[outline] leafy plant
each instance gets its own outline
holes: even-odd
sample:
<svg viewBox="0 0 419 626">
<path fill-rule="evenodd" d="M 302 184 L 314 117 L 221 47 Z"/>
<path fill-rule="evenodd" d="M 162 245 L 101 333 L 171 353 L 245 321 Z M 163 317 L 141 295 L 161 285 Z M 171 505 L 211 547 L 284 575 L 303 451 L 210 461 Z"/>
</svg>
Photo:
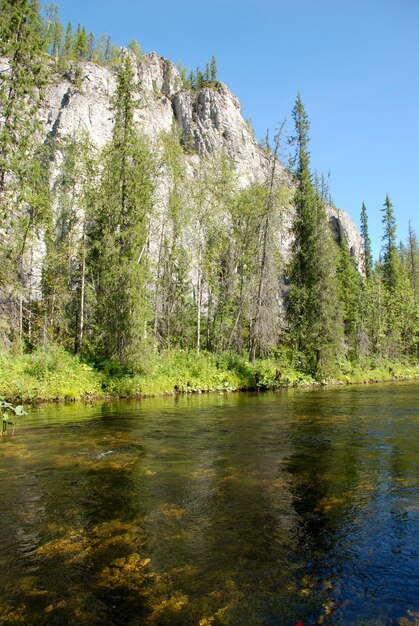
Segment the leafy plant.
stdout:
<svg viewBox="0 0 419 626">
<path fill-rule="evenodd" d="M 2 437 L 7 434 L 7 430 L 8 424 L 13 425 L 12 435 L 13 434 L 16 422 L 10 420 L 18 416 L 22 416 L 27 414 L 22 405 L 15 406 L 11 403 L 7 402 L 4 397 L 0 397 L 0 415 L 2 422 Z"/>
</svg>

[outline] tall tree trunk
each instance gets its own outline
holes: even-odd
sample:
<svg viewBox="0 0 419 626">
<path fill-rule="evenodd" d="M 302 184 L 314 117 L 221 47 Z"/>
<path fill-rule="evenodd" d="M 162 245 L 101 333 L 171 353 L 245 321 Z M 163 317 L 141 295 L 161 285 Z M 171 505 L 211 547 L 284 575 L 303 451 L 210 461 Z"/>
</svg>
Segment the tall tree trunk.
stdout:
<svg viewBox="0 0 419 626">
<path fill-rule="evenodd" d="M 77 318 L 77 325 L 75 341 L 75 355 L 81 352 L 83 340 L 85 307 L 85 276 L 86 266 L 84 248 L 84 236 L 83 234 L 82 245 L 82 251 L 81 274 L 80 278 L 79 299 L 79 304 Z"/>
<path fill-rule="evenodd" d="M 200 352 L 201 326 L 201 314 L 202 292 L 202 282 L 201 271 L 202 270 L 198 269 L 197 293 L 197 350 L 197 354 L 201 353 Z"/>
<path fill-rule="evenodd" d="M 271 213 L 274 202 L 274 189 L 275 175 L 281 135 L 284 127 L 285 122 L 283 122 L 275 138 L 275 146 L 274 151 L 271 157 L 272 163 L 270 173 L 265 220 L 263 235 L 262 253 L 259 274 L 258 291 L 255 314 L 251 325 L 249 357 L 250 362 L 254 362 L 255 358 L 259 339 L 258 334 L 259 325 L 263 299 L 263 295 L 265 283 L 265 272 L 267 263 L 268 243 L 268 239 Z"/>
</svg>

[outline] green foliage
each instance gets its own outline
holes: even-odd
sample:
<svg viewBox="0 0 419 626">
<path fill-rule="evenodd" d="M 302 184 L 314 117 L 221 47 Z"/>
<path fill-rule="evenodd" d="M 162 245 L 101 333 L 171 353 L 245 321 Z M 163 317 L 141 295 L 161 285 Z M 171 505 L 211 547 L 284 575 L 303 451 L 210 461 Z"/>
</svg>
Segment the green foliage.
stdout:
<svg viewBox="0 0 419 626">
<path fill-rule="evenodd" d="M 212 55 L 211 62 L 206 64 L 206 67 L 204 72 L 197 66 L 195 73 L 191 71 L 187 76 L 186 69 L 180 66 L 180 72 L 183 84 L 187 88 L 198 90 L 208 87 L 217 87 L 218 83 L 217 75 L 218 73 L 217 64 L 215 56 Z"/>
<path fill-rule="evenodd" d="M 101 178 L 96 205 L 93 216 L 94 224 L 89 234 L 89 265 L 95 296 L 94 330 L 96 335 L 96 350 L 99 357 L 111 359 L 117 358 L 125 365 L 135 369 L 141 358 L 141 353 L 147 343 L 148 326 L 151 317 L 149 295 L 146 287 L 148 272 L 147 243 L 147 224 L 152 208 L 152 162 L 151 153 L 146 139 L 138 135 L 134 125 L 134 113 L 136 105 L 134 90 L 133 72 L 129 55 L 124 58 L 119 71 L 114 102 L 115 122 L 112 140 L 104 152 Z"/>
<path fill-rule="evenodd" d="M 350 256 L 347 241 L 343 237 L 340 246 L 340 256 L 337 269 L 337 275 L 339 283 L 339 294 L 343 307 L 343 315 L 344 333 L 346 344 L 346 352 L 349 359 L 353 360 L 357 358 L 360 348 L 361 315 L 362 287 L 361 277 L 355 266 L 354 259 Z"/>
<path fill-rule="evenodd" d="M 43 11 L 44 39 L 45 37 L 46 52 L 52 56 L 55 60 L 57 62 L 63 51 L 64 37 L 64 30 L 59 18 L 59 9 L 57 5 L 53 4 L 49 4 L 44 7 Z"/>
<path fill-rule="evenodd" d="M 336 377 L 336 381 L 345 384 L 358 384 L 378 382 L 383 382 L 410 379 L 419 377 L 419 369 L 417 365 L 406 361 L 394 361 L 384 358 L 370 357 L 366 357 L 355 363 L 350 363 L 349 361 L 341 362 Z"/>
<path fill-rule="evenodd" d="M 382 255 L 382 264 L 383 277 L 387 288 L 391 291 L 395 291 L 397 279 L 399 259 L 397 251 L 396 234 L 396 225 L 393 206 L 387 193 L 385 202 L 382 211 L 383 215 L 382 222 L 384 226 L 384 233 L 382 238 L 383 242 Z"/>
<path fill-rule="evenodd" d="M 111 40 L 110 36 L 104 33 L 96 40 L 93 32 L 87 32 L 85 27 L 80 24 L 74 29 L 70 20 L 65 27 L 60 20 L 58 7 L 54 3 L 43 6 L 40 30 L 43 40 L 43 48 L 55 61 L 55 68 L 59 74 L 68 73 L 70 61 L 89 61 L 111 67 L 115 67 L 118 63 L 120 58 L 120 47 Z M 128 44 L 128 48 L 134 55 L 138 62 L 142 59 L 141 45 L 133 38 Z"/>
<path fill-rule="evenodd" d="M 199 159 L 184 157 L 189 147 L 176 126 L 152 144 L 137 132 L 136 116 L 142 104 L 132 65 L 141 61 L 141 48 L 134 39 L 129 45 L 130 54 L 120 51 L 105 33 L 97 40 L 79 24 L 75 32 L 70 22 L 64 34 L 56 5 L 46 7 L 42 21 L 36 0 L 0 0 L 0 53 L 11 60 L 0 89 L 4 123 L 0 129 L 0 238 L 1 341 L 12 346 L 9 355 L 2 355 L 1 394 L 28 399 L 76 398 L 107 393 L 125 395 L 243 389 L 266 389 L 335 379 L 348 382 L 367 377 L 369 368 L 377 380 L 395 372 L 393 361 L 416 358 L 419 344 L 418 283 L 418 245 L 411 228 L 407 243 L 397 247 L 394 211 L 387 195 L 383 213 L 384 231 L 382 261 L 373 268 L 365 204 L 361 216 L 366 279 L 359 275 L 344 239 L 337 246 L 331 237 L 327 212 L 331 200 L 325 178 L 311 175 L 308 145 L 309 122 L 299 95 L 293 111 L 295 127 L 294 190 L 280 184 L 281 172 L 277 171 L 280 133 L 266 150 L 266 179 L 244 187 L 232 160 L 222 151 Z M 117 67 L 117 86 L 113 102 L 114 126 L 112 138 L 98 156 L 85 135 L 38 145 L 36 115 L 45 82 L 45 52 L 54 57 L 56 72 L 67 72 L 80 85 L 82 61 L 88 60 Z M 179 69 L 184 88 L 217 88 L 217 64 L 214 56 L 204 69 L 188 75 L 185 67 Z M 293 207 L 293 242 L 291 263 L 284 269 L 279 246 Z M 42 233 L 47 252 L 42 267 L 41 295 L 34 260 Z M 50 190 L 50 163 L 56 149 L 62 154 L 61 170 Z M 70 350 L 92 359 L 100 374 L 69 355 Z M 166 184 L 156 193 L 153 182 L 162 176 Z"/>
<path fill-rule="evenodd" d="M 293 254 L 289 269 L 288 318 L 295 351 L 296 360 L 304 371 L 320 379 L 332 375 L 343 347 L 343 331 L 341 302 L 338 296 L 338 284 L 336 274 L 337 256 L 328 225 L 324 201 L 315 190 L 310 169 L 310 158 L 308 150 L 308 136 L 309 122 L 300 97 L 298 95 L 293 111 L 296 135 L 292 139 L 296 146 L 295 171 L 297 186 L 294 202 L 296 211 L 293 227 L 294 237 Z"/>
<path fill-rule="evenodd" d="M 2 72 L 0 86 L 0 106 L 2 113 L 2 123 L 0 127 L 0 208 L 4 214 L 5 204 L 8 196 L 7 192 L 26 187 L 23 183 L 26 175 L 26 168 L 33 153 L 35 132 L 38 127 L 37 114 L 46 80 L 42 52 L 44 48 L 44 43 L 38 4 L 37 0 L 2 0 L 0 4 L 0 56 L 8 59 L 9 67 Z"/>
<path fill-rule="evenodd" d="M 361 218 L 361 233 L 363 245 L 363 252 L 365 273 L 366 279 L 370 278 L 373 268 L 373 262 L 371 245 L 370 236 L 369 238 L 368 219 L 365 205 L 366 204 L 362 203 Z"/>
<path fill-rule="evenodd" d="M 190 225 L 191 220 L 190 193 L 189 184 L 186 178 L 183 159 L 183 152 L 180 141 L 180 129 L 175 125 L 170 133 L 162 133 L 161 140 L 162 159 L 161 163 L 167 183 L 167 212 L 159 227 L 160 233 L 153 306 L 154 310 L 153 331 L 155 341 L 161 348 L 176 347 L 185 348 L 194 341 L 194 309 L 192 283 L 189 277 L 190 267 L 190 256 L 184 241 L 184 234 Z"/>
<path fill-rule="evenodd" d="M 129 51 L 133 54 L 137 62 L 138 63 L 142 58 L 144 53 L 143 52 L 141 46 L 136 39 L 131 39 L 129 42 L 127 47 Z"/>
<path fill-rule="evenodd" d="M 46 82 L 46 75 L 44 57 L 45 42 L 38 2 L 34 0 L 1 0 L 0 5 L 0 57 L 7 59 L 7 66 L 1 71 L 0 92 L 0 107 L 1 113 L 0 136 L 0 293 L 2 304 L 1 311 L 3 318 L 0 323 L 10 338 L 23 337 L 26 321 L 28 334 L 31 335 L 32 297 L 32 283 L 31 264 L 34 242 L 40 229 L 44 226 L 50 203 L 47 149 L 39 146 L 37 137 L 40 126 L 38 113 Z"/>
<path fill-rule="evenodd" d="M 11 401 L 34 402 L 44 400 L 78 400 L 91 396 L 98 396 L 103 395 L 100 375 L 92 370 L 92 368 L 75 357 L 70 355 L 60 347 L 49 346 L 48 350 L 37 349 L 34 353 L 17 356 L 9 353 L 0 353 L 0 394 Z"/>
<path fill-rule="evenodd" d="M 313 379 L 295 370 L 282 360 L 266 359 L 250 363 L 246 358 L 230 352 L 217 354 L 203 351 L 198 355 L 194 351 L 168 350 L 150 356 L 146 369 L 141 374 L 133 376 L 112 373 L 106 378 L 105 389 L 110 393 L 122 396 L 131 396 L 171 394 L 176 392 L 189 393 L 216 391 L 220 392 L 249 389 L 273 389 L 302 384 L 313 384 Z"/>
<path fill-rule="evenodd" d="M 224 392 L 249 389 L 276 389 L 317 384 L 312 377 L 294 368 L 291 362 L 291 356 L 287 351 L 274 357 L 256 360 L 252 364 L 244 357 L 232 352 L 216 354 L 203 351 L 198 356 L 194 350 L 165 350 L 159 353 L 150 351 L 142 362 L 142 370 L 136 374 L 131 374 L 117 361 L 103 361 L 97 371 L 76 357 L 69 354 L 60 347 L 51 345 L 47 350 L 40 349 L 31 354 L 19 355 L 0 353 L 0 394 L 10 402 L 70 401 L 109 396 L 133 397 L 179 393 Z M 355 364 L 345 361 L 341 362 L 335 373 L 334 382 L 349 384 L 378 381 L 397 380 L 419 376 L 418 366 L 384 359 L 369 358 Z"/>
<path fill-rule="evenodd" d="M 59 342 L 67 349 L 79 352 L 81 348 L 84 311 L 84 284 L 86 245 L 86 223 L 90 216 L 92 202 L 96 195 L 97 175 L 97 160 L 95 151 L 87 135 L 82 133 L 77 139 L 67 139 L 61 146 L 63 158 L 60 174 L 56 179 L 54 192 L 57 203 L 54 217 L 48 225 L 45 238 L 47 250 L 42 279 L 44 314 L 42 333 L 44 345 L 46 341 Z"/>
<path fill-rule="evenodd" d="M 67 25 L 64 38 L 63 49 L 63 56 L 66 58 L 72 58 L 74 53 L 75 43 L 73 33 L 73 29 L 70 20 Z"/>
<path fill-rule="evenodd" d="M 85 28 L 80 26 L 79 24 L 76 32 L 74 44 L 74 53 L 77 59 L 82 60 L 87 60 L 88 44 L 88 39 L 87 34 Z"/>
<path fill-rule="evenodd" d="M 15 406 L 11 403 L 6 401 L 4 397 L 0 397 L 0 416 L 2 424 L 1 435 L 3 438 L 7 433 L 7 428 L 9 424 L 13 424 L 13 432 L 16 422 L 16 417 L 26 415 L 26 413 L 22 405 Z"/>
</svg>

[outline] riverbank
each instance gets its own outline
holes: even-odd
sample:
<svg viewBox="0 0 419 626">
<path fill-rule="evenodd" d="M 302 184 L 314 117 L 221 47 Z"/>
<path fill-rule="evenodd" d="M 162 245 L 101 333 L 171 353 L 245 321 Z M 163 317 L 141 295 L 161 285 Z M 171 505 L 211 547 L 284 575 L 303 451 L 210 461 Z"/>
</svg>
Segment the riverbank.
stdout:
<svg viewBox="0 0 419 626">
<path fill-rule="evenodd" d="M 53 348 L 46 351 L 37 351 L 31 354 L 17 355 L 6 353 L 0 353 L 0 395 L 11 401 L 30 403 L 57 401 L 95 400 L 110 397 L 142 397 L 186 393 L 219 392 L 243 390 L 259 390 L 304 386 L 355 384 L 409 379 L 419 377 L 419 367 L 408 363 L 396 363 L 385 360 L 370 360 L 356 366 L 346 362 L 340 364 L 332 378 L 319 382 L 305 374 L 294 369 L 283 359 L 261 359 L 252 364 L 243 357 L 233 354 L 214 355 L 204 352 L 198 355 L 194 352 L 173 350 L 149 357 L 141 374 L 131 375 L 123 373 L 111 364 L 106 364 L 101 370 L 97 369 L 59 348 Z"/>
</svg>

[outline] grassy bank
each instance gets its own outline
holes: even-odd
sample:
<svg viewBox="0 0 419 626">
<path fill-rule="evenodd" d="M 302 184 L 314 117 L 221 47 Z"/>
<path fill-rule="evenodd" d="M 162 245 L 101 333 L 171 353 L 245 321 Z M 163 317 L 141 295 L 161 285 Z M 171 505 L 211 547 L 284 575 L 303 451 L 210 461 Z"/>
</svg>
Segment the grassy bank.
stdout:
<svg viewBox="0 0 419 626">
<path fill-rule="evenodd" d="M 8 353 L 0 353 L 0 395 L 12 401 L 19 400 L 25 402 L 64 400 L 70 401 L 84 399 L 90 396 L 103 396 L 102 381 L 101 375 L 90 366 L 82 362 L 76 357 L 67 353 L 62 348 L 52 348 L 47 351 L 39 350 L 30 354 L 17 355 Z"/>
<path fill-rule="evenodd" d="M 198 355 L 194 352 L 178 351 L 169 351 L 156 355 L 149 356 L 140 374 L 130 375 L 122 372 L 112 363 L 103 364 L 100 369 L 96 369 L 59 348 L 52 348 L 47 351 L 37 351 L 31 354 L 19 355 L 0 353 L 0 395 L 12 401 L 34 402 L 47 401 L 70 401 L 111 396 L 128 397 L 149 396 L 165 394 L 254 389 L 274 389 L 291 386 L 314 385 L 319 383 L 309 376 L 294 369 L 283 359 L 262 359 L 250 364 L 245 358 L 232 354 L 215 355 L 205 352 Z M 411 364 L 371 360 L 356 366 L 346 362 L 340 364 L 333 378 L 322 384 L 353 384 L 405 379 L 419 376 L 419 368 Z"/>
</svg>

